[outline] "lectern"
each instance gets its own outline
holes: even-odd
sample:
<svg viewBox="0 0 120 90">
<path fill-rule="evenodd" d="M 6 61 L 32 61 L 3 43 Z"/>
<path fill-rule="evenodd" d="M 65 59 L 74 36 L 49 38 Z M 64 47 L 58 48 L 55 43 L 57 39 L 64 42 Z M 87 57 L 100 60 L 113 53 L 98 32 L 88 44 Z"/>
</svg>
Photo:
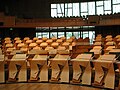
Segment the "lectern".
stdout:
<svg viewBox="0 0 120 90">
<path fill-rule="evenodd" d="M 72 83 L 76 83 L 81 84 L 91 85 L 91 76 L 92 70 L 91 72 L 92 69 L 90 63 L 91 57 L 92 59 L 92 54 L 81 54 L 79 55 L 74 59 L 71 60 L 73 68 L 73 74 Z"/>
<path fill-rule="evenodd" d="M 114 65 L 113 64 L 115 60 L 116 55 L 112 54 L 103 54 L 105 55 L 101 55 L 98 59 L 93 61 L 95 70 L 94 84 L 92 85 L 97 86 L 98 86 L 106 88 L 114 89 L 115 83 L 115 76 Z"/>
<path fill-rule="evenodd" d="M 17 54 L 9 56 L 12 58 L 8 58 L 9 64 L 8 70 L 9 74 L 8 77 L 8 81 L 22 82 L 26 82 L 27 80 L 27 73 L 26 60 L 26 54 Z"/>
<path fill-rule="evenodd" d="M 57 55 L 52 59 L 50 59 L 50 64 L 52 72 L 51 75 L 51 80 L 49 81 L 56 82 L 60 82 L 69 83 L 69 69 L 68 60 L 70 59 L 69 55 L 69 51 L 63 50 L 59 50 Z"/>
<path fill-rule="evenodd" d="M 48 68 L 47 63 L 48 55 L 48 51 L 42 50 L 36 50 L 36 48 L 33 52 L 32 50 L 30 54 L 29 52 L 29 56 L 28 59 L 27 59 L 30 65 L 30 81 L 45 82 L 49 81 L 48 80 Z"/>
</svg>

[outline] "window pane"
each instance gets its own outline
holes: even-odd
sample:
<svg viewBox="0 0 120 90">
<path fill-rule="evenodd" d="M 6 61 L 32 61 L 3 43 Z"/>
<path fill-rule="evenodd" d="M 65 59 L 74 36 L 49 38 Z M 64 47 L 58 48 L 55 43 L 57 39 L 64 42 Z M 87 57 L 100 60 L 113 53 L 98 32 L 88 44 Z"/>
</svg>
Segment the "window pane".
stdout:
<svg viewBox="0 0 120 90">
<path fill-rule="evenodd" d="M 64 12 L 64 4 L 57 4 L 57 12 L 63 14 Z"/>
<path fill-rule="evenodd" d="M 87 2 L 83 3 L 81 3 L 81 12 L 87 12 L 88 11 L 87 8 Z"/>
<path fill-rule="evenodd" d="M 80 36 L 80 32 L 73 32 L 73 36 L 74 36 L 78 39 Z"/>
<path fill-rule="evenodd" d="M 95 38 L 95 31 L 89 31 L 89 34 L 90 44 L 93 44 L 93 42 Z"/>
<path fill-rule="evenodd" d="M 103 6 L 99 7 L 97 7 L 97 13 L 98 15 L 103 14 Z"/>
<path fill-rule="evenodd" d="M 81 13 L 81 16 L 85 16 L 85 17 L 89 14 L 87 13 Z"/>
<path fill-rule="evenodd" d="M 104 10 L 111 10 L 111 0 L 106 0 L 108 1 L 104 1 Z"/>
<path fill-rule="evenodd" d="M 41 38 L 42 38 L 42 33 L 40 32 L 36 32 L 36 37 Z"/>
<path fill-rule="evenodd" d="M 72 7 L 72 3 L 66 3 L 65 6 L 65 8 L 71 8 Z"/>
<path fill-rule="evenodd" d="M 64 32 L 58 32 L 58 38 L 63 37 L 64 37 Z"/>
<path fill-rule="evenodd" d="M 95 2 L 88 2 L 88 6 L 89 10 L 87 11 L 89 11 L 88 14 L 91 15 L 95 15 Z"/>
<path fill-rule="evenodd" d="M 66 36 L 68 40 L 72 35 L 72 32 L 66 32 Z"/>
<path fill-rule="evenodd" d="M 51 8 L 57 8 L 56 5 L 57 4 L 51 4 Z"/>
<path fill-rule="evenodd" d="M 104 11 L 104 14 L 111 14 L 111 11 Z"/>
<path fill-rule="evenodd" d="M 120 0 L 113 0 L 113 4 L 115 4 L 120 3 Z"/>
<path fill-rule="evenodd" d="M 51 17 L 57 17 L 57 10 L 55 9 L 51 9 Z"/>
<path fill-rule="evenodd" d="M 50 38 L 55 37 L 57 37 L 57 32 L 50 32 Z"/>
<path fill-rule="evenodd" d="M 103 5 L 103 1 L 97 1 L 96 4 L 96 6 L 100 6 Z"/>
<path fill-rule="evenodd" d="M 49 38 L 49 32 L 43 32 L 42 35 L 42 37 L 46 37 Z"/>
<path fill-rule="evenodd" d="M 72 16 L 72 9 L 65 9 L 65 16 Z"/>
<path fill-rule="evenodd" d="M 83 39 L 90 36 L 88 36 L 88 31 L 84 31 L 83 34 Z"/>
<path fill-rule="evenodd" d="M 113 5 L 113 13 L 115 13 L 120 12 L 120 4 L 118 5 Z"/>
<path fill-rule="evenodd" d="M 79 3 L 73 3 L 73 16 L 79 16 Z"/>
</svg>

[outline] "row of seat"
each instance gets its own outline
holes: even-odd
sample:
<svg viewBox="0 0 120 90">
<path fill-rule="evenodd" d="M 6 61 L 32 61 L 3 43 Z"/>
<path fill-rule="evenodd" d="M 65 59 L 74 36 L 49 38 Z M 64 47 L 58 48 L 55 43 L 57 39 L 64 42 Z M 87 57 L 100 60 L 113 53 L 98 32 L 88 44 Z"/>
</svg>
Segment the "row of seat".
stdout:
<svg viewBox="0 0 120 90">
<path fill-rule="evenodd" d="M 72 59 L 70 58 L 69 53 L 68 51 L 64 50 L 59 50 L 57 54 L 54 58 L 50 58 L 48 52 L 44 50 L 33 50 L 35 51 L 31 51 L 28 55 L 24 54 L 18 54 L 8 55 L 8 57 L 4 59 L 4 55 L 1 55 L 0 58 L 0 72 L 1 76 L 0 78 L 0 82 L 5 82 L 5 75 L 4 64 L 7 64 L 8 66 L 8 82 L 25 82 L 29 81 L 36 82 L 48 82 L 49 80 L 48 75 L 48 69 L 52 70 L 51 71 L 50 76 L 51 74 L 50 81 L 52 82 L 56 82 L 72 83 L 88 85 L 99 86 L 106 88 L 114 89 L 115 87 L 116 82 L 115 79 L 115 75 L 114 64 L 116 64 L 119 68 L 120 66 L 119 62 L 115 61 L 119 58 L 114 54 L 107 54 L 101 55 L 98 59 L 94 60 L 93 58 L 94 54 L 90 53 L 79 54 L 76 58 Z M 30 78 L 27 78 L 27 76 L 29 76 L 27 72 L 29 68 L 30 70 Z M 70 67 L 72 67 L 72 71 L 73 69 L 72 75 L 70 75 Z M 119 52 L 120 54 L 120 50 L 115 50 L 111 52 Z M 95 71 L 95 73 L 93 76 L 92 71 Z M 72 77 L 72 81 L 70 82 L 70 77 Z M 92 81 L 92 78 L 94 78 L 94 81 Z"/>
<path fill-rule="evenodd" d="M 107 53 L 111 50 L 114 49 L 119 49 L 120 47 L 120 35 L 116 35 L 113 39 L 112 35 L 107 35 L 104 39 L 100 33 L 99 35 L 97 35 L 94 42 L 93 47 L 90 51 L 90 52 L 94 52 L 96 55 L 96 57 L 99 57 L 99 55 Z"/>
<path fill-rule="evenodd" d="M 62 38 L 58 39 L 55 37 L 54 37 L 50 39 L 49 39 L 45 37 L 40 39 L 35 37 L 35 38 L 32 39 L 32 41 L 29 37 L 25 37 L 22 41 L 19 37 L 16 37 L 13 42 L 10 38 L 5 38 L 3 44 L 3 52 L 10 52 L 16 49 L 16 50 L 20 50 L 26 52 L 30 51 L 32 49 L 39 49 L 39 50 L 43 49 L 47 50 L 52 49 L 56 49 L 60 46 L 62 46 L 69 50 L 71 48 L 69 47 L 75 46 L 75 37 L 70 37 L 72 38 L 67 39 L 64 37 L 60 37 Z"/>
</svg>

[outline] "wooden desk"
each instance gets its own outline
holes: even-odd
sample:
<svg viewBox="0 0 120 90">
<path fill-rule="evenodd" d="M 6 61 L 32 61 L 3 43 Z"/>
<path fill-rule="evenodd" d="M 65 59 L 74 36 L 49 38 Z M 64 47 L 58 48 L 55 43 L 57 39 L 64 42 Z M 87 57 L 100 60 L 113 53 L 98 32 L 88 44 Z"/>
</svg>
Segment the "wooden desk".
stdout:
<svg viewBox="0 0 120 90">
<path fill-rule="evenodd" d="M 48 81 L 48 70 L 47 61 L 48 55 L 34 55 L 32 59 L 31 57 L 30 60 L 28 57 L 28 61 L 30 64 L 30 81 L 41 81 L 39 82 L 44 81 L 46 81 L 44 82 Z"/>
<path fill-rule="evenodd" d="M 62 82 L 69 83 L 69 64 L 68 66 L 69 55 L 56 55 L 55 58 L 54 57 L 51 61 L 50 59 L 50 64 L 52 71 L 51 77 L 51 81 L 56 82 Z"/>
<path fill-rule="evenodd" d="M 4 55 L 0 55 L 0 83 L 4 83 L 5 82 L 5 78 L 4 65 Z"/>
<path fill-rule="evenodd" d="M 16 55 L 12 55 L 14 56 L 10 59 L 7 60 L 10 61 L 8 69 L 9 71 L 8 70 L 9 74 L 8 81 L 12 81 L 23 82 L 27 81 L 27 73 L 26 60 L 26 54 L 14 54 Z"/>
<path fill-rule="evenodd" d="M 115 85 L 115 76 L 114 65 L 113 67 L 114 60 L 116 55 L 108 54 L 104 55 L 101 55 L 100 58 L 99 58 L 96 60 L 92 61 L 94 64 L 95 71 L 94 84 L 92 85 L 96 86 L 100 86 L 106 88 L 114 89 Z"/>
<path fill-rule="evenodd" d="M 76 83 L 80 84 L 81 83 L 82 84 L 91 85 L 91 76 L 92 70 L 91 72 L 92 69 L 90 65 L 90 60 L 92 56 L 92 54 L 81 54 L 77 56 L 76 59 L 73 59 L 71 60 L 73 68 L 73 76 L 72 83 Z"/>
</svg>

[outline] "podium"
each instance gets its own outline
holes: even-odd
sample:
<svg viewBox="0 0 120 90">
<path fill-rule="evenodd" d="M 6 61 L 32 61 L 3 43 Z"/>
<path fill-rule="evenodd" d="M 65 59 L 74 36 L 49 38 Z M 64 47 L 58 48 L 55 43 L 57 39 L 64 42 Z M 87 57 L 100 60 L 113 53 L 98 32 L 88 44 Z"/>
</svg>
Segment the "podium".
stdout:
<svg viewBox="0 0 120 90">
<path fill-rule="evenodd" d="M 5 81 L 5 77 L 4 64 L 4 55 L 0 55 L 0 83 L 4 83 Z"/>
<path fill-rule="evenodd" d="M 70 57 L 69 56 L 69 51 L 63 50 L 58 51 L 58 54 L 52 59 L 50 59 L 50 64 L 52 72 L 51 75 L 51 80 L 49 81 L 54 82 L 58 82 L 69 83 L 69 68 L 68 61 Z"/>
<path fill-rule="evenodd" d="M 101 55 L 98 59 L 93 61 L 95 70 L 95 74 L 94 81 L 93 85 L 95 86 L 99 86 L 105 88 L 114 89 L 115 85 L 115 76 L 114 65 L 113 65 L 116 55 L 112 54 L 103 54 L 105 55 Z"/>
<path fill-rule="evenodd" d="M 47 62 L 48 56 L 48 52 L 44 50 L 35 50 L 34 51 L 33 50 L 31 54 L 30 52 L 29 55 L 28 59 L 27 59 L 30 65 L 30 81 L 43 82 L 47 82 L 48 80 L 48 69 Z"/>
<path fill-rule="evenodd" d="M 74 59 L 71 60 L 73 68 L 73 74 L 72 83 L 82 84 L 91 85 L 91 80 L 92 70 L 91 72 L 92 69 L 90 63 L 90 59 L 92 58 L 92 54 L 81 54 L 79 55 Z"/>
<path fill-rule="evenodd" d="M 7 60 L 9 61 L 8 72 L 9 72 L 8 79 L 9 82 L 13 81 L 14 82 L 26 82 L 27 80 L 27 73 L 26 60 L 26 54 L 14 54 L 16 55 L 12 55 L 11 57 L 12 58 Z"/>
<path fill-rule="evenodd" d="M 119 62 L 120 58 L 120 49 L 113 49 L 109 51 L 109 54 L 115 54 L 117 58 L 116 57 L 117 62 L 116 60 L 115 65 L 117 65 L 118 68 L 114 71 L 118 70 L 119 71 L 118 74 L 119 72 L 118 76 L 119 78 L 120 72 L 120 60 Z M 119 81 L 118 85 L 118 89 L 120 89 L 120 79 L 118 79 Z"/>
</svg>

